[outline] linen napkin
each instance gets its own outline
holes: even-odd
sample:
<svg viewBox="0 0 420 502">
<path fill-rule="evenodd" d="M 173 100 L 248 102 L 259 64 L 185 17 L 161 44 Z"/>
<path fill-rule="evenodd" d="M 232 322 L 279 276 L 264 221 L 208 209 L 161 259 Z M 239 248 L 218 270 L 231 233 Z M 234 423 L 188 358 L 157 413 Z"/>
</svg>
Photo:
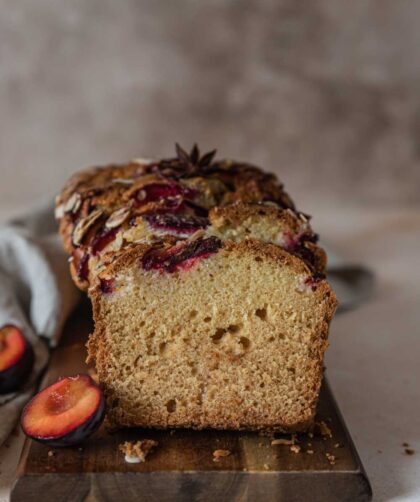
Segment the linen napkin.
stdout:
<svg viewBox="0 0 420 502">
<path fill-rule="evenodd" d="M 0 446 L 7 438 L 17 421 L 24 405 L 35 391 L 38 379 L 49 358 L 49 349 L 57 344 L 64 323 L 80 298 L 80 294 L 72 282 L 68 269 L 67 255 L 62 248 L 53 214 L 53 206 L 51 204 L 26 217 L 15 220 L 0 228 L 0 327 L 11 323 L 20 328 L 33 347 L 35 355 L 35 364 L 31 375 L 26 384 L 18 392 L 0 395 Z"/>
</svg>

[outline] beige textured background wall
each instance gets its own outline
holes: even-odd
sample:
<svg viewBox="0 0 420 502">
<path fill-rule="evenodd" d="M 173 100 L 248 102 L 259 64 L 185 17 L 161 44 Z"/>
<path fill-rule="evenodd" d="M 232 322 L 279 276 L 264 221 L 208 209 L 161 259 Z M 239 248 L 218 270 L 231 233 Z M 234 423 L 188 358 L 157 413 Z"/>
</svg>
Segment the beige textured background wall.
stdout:
<svg viewBox="0 0 420 502">
<path fill-rule="evenodd" d="M 204 2 L 189 0 L 66 0 L 0 0 L 0 212 L 21 210 L 52 196 L 73 171 L 86 165 L 155 154 L 172 154 L 175 140 L 188 147 L 195 139 L 205 148 L 218 147 L 221 156 L 248 159 L 278 172 L 305 209 L 321 202 L 325 204 L 414 204 L 420 202 L 420 1 L 390 0 L 215 0 Z"/>
</svg>

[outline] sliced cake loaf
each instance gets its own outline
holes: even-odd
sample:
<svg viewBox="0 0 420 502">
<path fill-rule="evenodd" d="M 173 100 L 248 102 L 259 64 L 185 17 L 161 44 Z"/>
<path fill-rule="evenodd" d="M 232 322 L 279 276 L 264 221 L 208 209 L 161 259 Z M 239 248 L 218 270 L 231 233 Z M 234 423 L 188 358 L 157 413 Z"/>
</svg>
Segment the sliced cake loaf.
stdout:
<svg viewBox="0 0 420 502">
<path fill-rule="evenodd" d="M 228 161 L 213 161 L 214 151 L 201 157 L 196 146 L 189 155 L 177 145 L 177 157 L 158 161 L 138 160 L 124 166 L 111 166 L 82 172 L 71 179 L 57 200 L 56 212 L 65 247 L 71 255 L 71 272 L 77 285 L 88 292 L 93 304 L 95 330 L 88 342 L 89 359 L 95 362 L 99 378 L 106 392 L 109 420 L 119 426 L 213 428 L 297 431 L 306 429 L 313 421 L 322 375 L 322 366 L 330 322 L 336 306 L 336 298 L 324 276 L 326 258 L 309 223 L 309 217 L 297 211 L 276 177 L 250 165 Z"/>
</svg>

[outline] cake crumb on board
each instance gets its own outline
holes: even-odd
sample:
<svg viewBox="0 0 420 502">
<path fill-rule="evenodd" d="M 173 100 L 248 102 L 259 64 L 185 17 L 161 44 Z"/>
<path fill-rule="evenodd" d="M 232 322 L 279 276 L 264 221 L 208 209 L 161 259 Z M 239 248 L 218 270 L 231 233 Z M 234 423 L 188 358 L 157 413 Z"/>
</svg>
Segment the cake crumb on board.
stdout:
<svg viewBox="0 0 420 502">
<path fill-rule="evenodd" d="M 325 438 L 330 437 L 328 438 L 332 438 L 332 433 L 331 428 L 327 425 L 325 421 L 322 420 L 318 422 L 315 422 L 314 426 L 314 430 L 315 434 L 319 435 Z"/>
<path fill-rule="evenodd" d="M 229 456 L 231 453 L 231 451 L 226 449 L 218 449 L 213 451 L 213 461 L 215 462 L 219 462 L 221 458 L 223 458 Z"/>
<path fill-rule="evenodd" d="M 294 438 L 288 439 L 282 438 L 278 438 L 280 439 L 275 439 L 271 441 L 271 445 L 273 446 L 278 445 L 292 445 L 295 443 L 295 439 Z"/>
<path fill-rule="evenodd" d="M 148 455 L 158 446 L 158 442 L 154 440 L 148 439 L 132 442 L 128 441 L 120 444 L 119 448 L 125 456 L 125 461 L 128 463 L 140 463 L 145 462 Z"/>
<path fill-rule="evenodd" d="M 331 465 L 335 465 L 335 463 L 336 457 L 328 452 L 325 453 L 325 454 L 330 464 Z"/>
</svg>

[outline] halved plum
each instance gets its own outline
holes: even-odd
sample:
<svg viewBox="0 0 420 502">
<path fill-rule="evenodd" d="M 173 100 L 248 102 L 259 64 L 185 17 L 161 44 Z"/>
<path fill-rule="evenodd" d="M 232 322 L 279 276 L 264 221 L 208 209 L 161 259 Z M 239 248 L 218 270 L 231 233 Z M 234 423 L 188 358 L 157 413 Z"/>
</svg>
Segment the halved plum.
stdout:
<svg viewBox="0 0 420 502">
<path fill-rule="evenodd" d="M 53 447 L 73 446 L 82 442 L 99 428 L 105 416 L 105 400 L 102 391 L 89 375 L 79 374 L 79 375 L 63 378 L 38 393 L 26 406 L 22 414 L 21 421 L 22 430 L 30 438 Z"/>
<path fill-rule="evenodd" d="M 34 355 L 32 347 L 26 339 L 20 329 L 12 325 L 7 325 L 0 329 L 0 394 L 3 394 L 15 391 L 26 381 L 32 369 L 34 361 Z"/>
</svg>

